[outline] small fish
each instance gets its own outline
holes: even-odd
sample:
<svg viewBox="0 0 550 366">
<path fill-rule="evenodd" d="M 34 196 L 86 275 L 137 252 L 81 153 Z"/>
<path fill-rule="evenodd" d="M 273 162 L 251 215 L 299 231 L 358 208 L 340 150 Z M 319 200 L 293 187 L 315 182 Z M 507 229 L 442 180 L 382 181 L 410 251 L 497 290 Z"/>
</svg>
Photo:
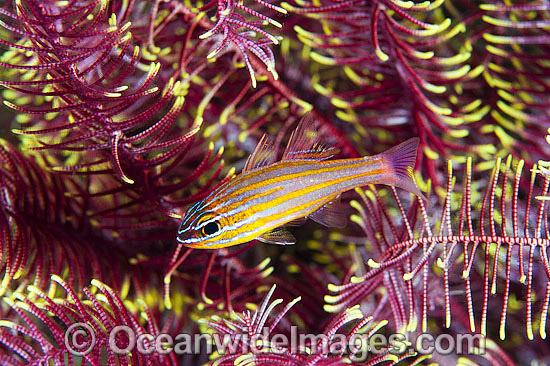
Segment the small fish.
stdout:
<svg viewBox="0 0 550 366">
<path fill-rule="evenodd" d="M 338 153 L 336 149 L 323 146 L 314 132 L 315 122 L 309 113 L 302 120 L 297 128 L 292 134 L 281 161 L 276 162 L 275 149 L 272 141 L 264 135 L 253 153 L 247 161 L 241 174 L 219 186 L 208 197 L 189 208 L 178 230 L 177 241 L 185 246 L 198 249 L 210 249 L 227 247 L 248 242 L 254 239 L 273 244 L 288 245 L 295 243 L 295 239 L 283 226 L 301 224 L 307 217 L 328 227 L 344 227 L 347 220 L 339 204 L 339 194 L 354 188 L 370 184 L 385 184 L 399 187 L 424 198 L 414 182 L 412 173 L 416 159 L 419 138 L 412 138 L 380 154 L 356 159 L 326 160 Z"/>
</svg>

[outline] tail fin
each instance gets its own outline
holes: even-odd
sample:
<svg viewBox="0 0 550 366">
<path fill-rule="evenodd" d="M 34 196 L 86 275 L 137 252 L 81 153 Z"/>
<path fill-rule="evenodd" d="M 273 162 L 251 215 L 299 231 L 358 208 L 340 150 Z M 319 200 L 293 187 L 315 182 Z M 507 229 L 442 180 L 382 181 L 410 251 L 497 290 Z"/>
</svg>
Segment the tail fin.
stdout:
<svg viewBox="0 0 550 366">
<path fill-rule="evenodd" d="M 398 187 L 406 190 L 426 200 L 425 196 L 419 190 L 414 181 L 413 170 L 415 165 L 419 141 L 419 138 L 415 137 L 408 140 L 388 150 L 381 154 L 384 166 L 387 170 L 386 177 L 381 183 Z"/>
</svg>

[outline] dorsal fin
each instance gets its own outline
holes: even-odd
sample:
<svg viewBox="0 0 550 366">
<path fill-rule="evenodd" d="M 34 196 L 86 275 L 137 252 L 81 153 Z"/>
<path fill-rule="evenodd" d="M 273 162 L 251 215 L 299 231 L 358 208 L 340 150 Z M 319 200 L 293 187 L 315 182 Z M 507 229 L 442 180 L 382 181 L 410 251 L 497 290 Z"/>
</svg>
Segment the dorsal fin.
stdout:
<svg viewBox="0 0 550 366">
<path fill-rule="evenodd" d="M 264 134 L 260 140 L 253 153 L 249 157 L 245 164 L 243 169 L 243 173 L 260 167 L 266 166 L 275 162 L 276 158 L 273 142 L 268 136 Z"/>
<path fill-rule="evenodd" d="M 315 120 L 312 113 L 309 113 L 304 116 L 291 136 L 287 147 L 283 155 L 282 160 L 298 160 L 302 159 L 315 160 L 325 160 L 337 154 L 338 150 L 333 147 L 326 147 L 321 143 L 319 134 L 315 131 Z"/>
</svg>

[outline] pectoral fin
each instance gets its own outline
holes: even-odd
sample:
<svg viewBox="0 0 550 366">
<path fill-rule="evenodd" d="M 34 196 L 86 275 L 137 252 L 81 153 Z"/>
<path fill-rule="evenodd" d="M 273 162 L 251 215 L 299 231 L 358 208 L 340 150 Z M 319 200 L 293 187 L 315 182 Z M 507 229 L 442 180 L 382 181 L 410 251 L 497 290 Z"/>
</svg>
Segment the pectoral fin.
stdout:
<svg viewBox="0 0 550 366">
<path fill-rule="evenodd" d="M 271 244 L 284 245 L 291 245 L 296 243 L 296 240 L 293 235 L 284 228 L 280 227 L 281 228 L 276 228 L 263 234 L 256 238 L 258 240 L 267 243 Z"/>
<path fill-rule="evenodd" d="M 326 204 L 317 210 L 312 213 L 308 216 L 313 220 L 325 226 L 330 227 L 342 228 L 346 226 L 347 222 L 347 218 L 339 198 L 336 199 Z"/>
</svg>

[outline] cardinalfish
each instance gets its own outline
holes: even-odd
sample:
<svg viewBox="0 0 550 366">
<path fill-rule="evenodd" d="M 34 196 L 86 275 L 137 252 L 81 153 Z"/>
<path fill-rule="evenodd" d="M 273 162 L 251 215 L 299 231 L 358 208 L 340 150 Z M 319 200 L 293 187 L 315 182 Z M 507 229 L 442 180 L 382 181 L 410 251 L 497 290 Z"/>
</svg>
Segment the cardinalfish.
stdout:
<svg viewBox="0 0 550 366">
<path fill-rule="evenodd" d="M 208 197 L 189 208 L 178 231 L 177 241 L 185 246 L 198 249 L 210 249 L 227 247 L 248 242 L 254 239 L 273 244 L 287 245 L 295 243 L 295 239 L 285 226 L 295 226 L 309 218 L 323 225 L 331 227 L 344 227 L 347 219 L 339 203 L 339 197 L 343 192 L 369 184 L 384 184 L 402 188 L 423 198 L 422 194 L 414 182 L 412 172 L 415 165 L 419 138 L 412 138 L 378 155 L 352 159 L 328 160 L 338 152 L 335 148 L 323 146 L 317 134 L 313 133 L 315 122 L 309 113 L 302 120 L 292 135 L 280 161 L 276 161 L 276 150 L 272 141 L 264 135 L 244 166 L 243 172 L 216 188 Z"/>
</svg>

